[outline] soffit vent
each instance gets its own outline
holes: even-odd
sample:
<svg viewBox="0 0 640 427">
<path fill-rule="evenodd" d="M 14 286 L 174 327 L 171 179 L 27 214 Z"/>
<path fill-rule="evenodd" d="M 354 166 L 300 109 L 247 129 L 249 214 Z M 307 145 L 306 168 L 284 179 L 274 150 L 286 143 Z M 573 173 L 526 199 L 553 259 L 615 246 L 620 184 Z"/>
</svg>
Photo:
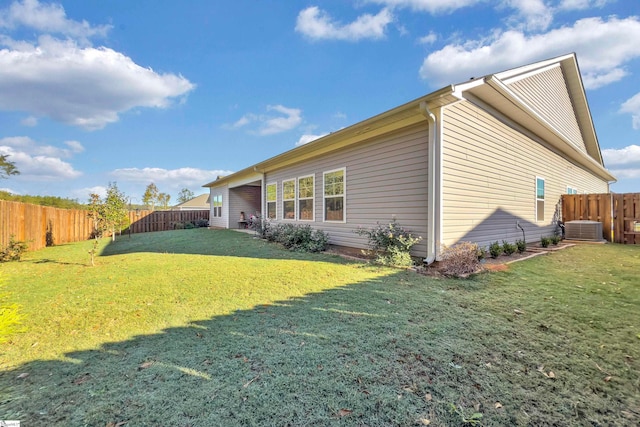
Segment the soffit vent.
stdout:
<svg viewBox="0 0 640 427">
<path fill-rule="evenodd" d="M 597 221 L 579 220 L 574 221 L 569 221 L 565 223 L 565 238 L 571 240 L 588 240 L 599 241 L 603 240 L 603 236 L 602 223 Z"/>
</svg>

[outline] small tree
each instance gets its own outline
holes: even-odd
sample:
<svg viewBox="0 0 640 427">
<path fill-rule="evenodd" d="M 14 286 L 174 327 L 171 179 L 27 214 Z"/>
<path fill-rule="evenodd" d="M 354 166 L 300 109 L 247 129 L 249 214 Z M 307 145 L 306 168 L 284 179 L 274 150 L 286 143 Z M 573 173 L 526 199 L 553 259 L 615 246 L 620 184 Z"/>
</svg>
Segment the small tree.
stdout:
<svg viewBox="0 0 640 427">
<path fill-rule="evenodd" d="M 127 226 L 129 222 L 127 205 L 127 201 L 124 193 L 120 192 L 116 183 L 109 183 L 106 196 L 103 201 L 98 194 L 91 194 L 89 202 L 90 210 L 89 216 L 94 219 L 94 226 L 96 231 L 96 235 L 101 235 L 105 230 L 110 230 L 112 234 L 112 240 L 115 241 L 116 230 L 121 231 L 123 227 Z"/>
<path fill-rule="evenodd" d="M 168 209 L 169 204 L 171 197 L 169 194 L 165 193 L 159 193 L 157 197 L 158 204 L 165 210 Z"/>
<path fill-rule="evenodd" d="M 150 210 L 154 210 L 156 202 L 159 202 L 159 191 L 157 187 L 154 183 L 150 183 L 146 188 L 142 198 L 142 202 L 149 207 Z"/>
<path fill-rule="evenodd" d="M 12 175 L 16 175 L 20 174 L 20 173 L 15 166 L 15 163 L 11 162 L 7 159 L 9 155 L 0 155 L 0 178 L 6 179 Z"/>
<path fill-rule="evenodd" d="M 178 194 L 178 200 L 177 198 L 178 203 L 184 203 L 194 198 L 194 193 L 190 190 L 187 188 L 183 188 Z"/>
</svg>

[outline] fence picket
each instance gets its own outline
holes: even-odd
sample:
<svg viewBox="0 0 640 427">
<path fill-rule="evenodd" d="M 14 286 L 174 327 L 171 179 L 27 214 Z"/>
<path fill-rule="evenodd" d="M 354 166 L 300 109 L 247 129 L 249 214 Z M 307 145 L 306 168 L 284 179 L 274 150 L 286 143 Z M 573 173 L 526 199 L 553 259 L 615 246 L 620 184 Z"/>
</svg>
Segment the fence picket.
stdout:
<svg viewBox="0 0 640 427">
<path fill-rule="evenodd" d="M 54 244 L 61 244 L 85 240 L 89 239 L 94 229 L 93 221 L 88 217 L 88 211 L 79 209 L 63 209 L 9 201 L 0 200 L 0 247 L 5 247 L 13 235 L 16 240 L 29 242 L 29 250 L 39 250 L 47 245 L 47 231 L 51 232 Z M 131 233 L 136 233 L 152 231 L 164 231 L 182 227 L 186 222 L 195 222 L 199 220 L 209 220 L 209 210 L 179 211 L 137 211 L 129 211 L 129 216 Z M 128 228 L 123 233 L 129 232 Z"/>
</svg>

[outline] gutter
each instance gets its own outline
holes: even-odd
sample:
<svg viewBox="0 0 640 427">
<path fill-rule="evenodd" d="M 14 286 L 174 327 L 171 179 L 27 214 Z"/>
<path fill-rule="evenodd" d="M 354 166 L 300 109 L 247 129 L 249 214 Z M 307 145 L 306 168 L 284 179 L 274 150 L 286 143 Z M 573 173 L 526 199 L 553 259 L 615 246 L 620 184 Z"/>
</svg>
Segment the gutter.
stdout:
<svg viewBox="0 0 640 427">
<path fill-rule="evenodd" d="M 441 150 L 440 119 L 430 110 L 426 102 L 420 102 L 420 111 L 425 116 L 429 123 L 428 140 L 428 201 L 427 212 L 428 216 L 427 221 L 427 256 L 423 261 L 428 265 L 432 263 L 437 259 L 438 253 L 438 243 L 440 236 L 440 221 L 442 201 L 441 200 L 441 178 L 440 180 Z"/>
</svg>

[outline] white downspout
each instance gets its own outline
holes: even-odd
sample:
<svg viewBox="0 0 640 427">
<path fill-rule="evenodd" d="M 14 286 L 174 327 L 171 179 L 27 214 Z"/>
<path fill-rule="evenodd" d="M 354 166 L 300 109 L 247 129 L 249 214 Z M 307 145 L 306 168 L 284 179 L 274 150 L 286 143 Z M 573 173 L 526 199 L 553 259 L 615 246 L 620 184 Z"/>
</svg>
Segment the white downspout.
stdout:
<svg viewBox="0 0 640 427">
<path fill-rule="evenodd" d="M 438 253 L 438 244 L 440 237 L 441 195 L 441 182 L 440 171 L 441 155 L 440 121 L 436 115 L 431 112 L 426 102 L 420 102 L 420 108 L 421 112 L 427 119 L 429 123 L 428 138 L 428 207 L 427 212 L 428 216 L 427 225 L 427 257 L 423 260 L 427 265 L 432 263 L 436 260 Z"/>
</svg>

